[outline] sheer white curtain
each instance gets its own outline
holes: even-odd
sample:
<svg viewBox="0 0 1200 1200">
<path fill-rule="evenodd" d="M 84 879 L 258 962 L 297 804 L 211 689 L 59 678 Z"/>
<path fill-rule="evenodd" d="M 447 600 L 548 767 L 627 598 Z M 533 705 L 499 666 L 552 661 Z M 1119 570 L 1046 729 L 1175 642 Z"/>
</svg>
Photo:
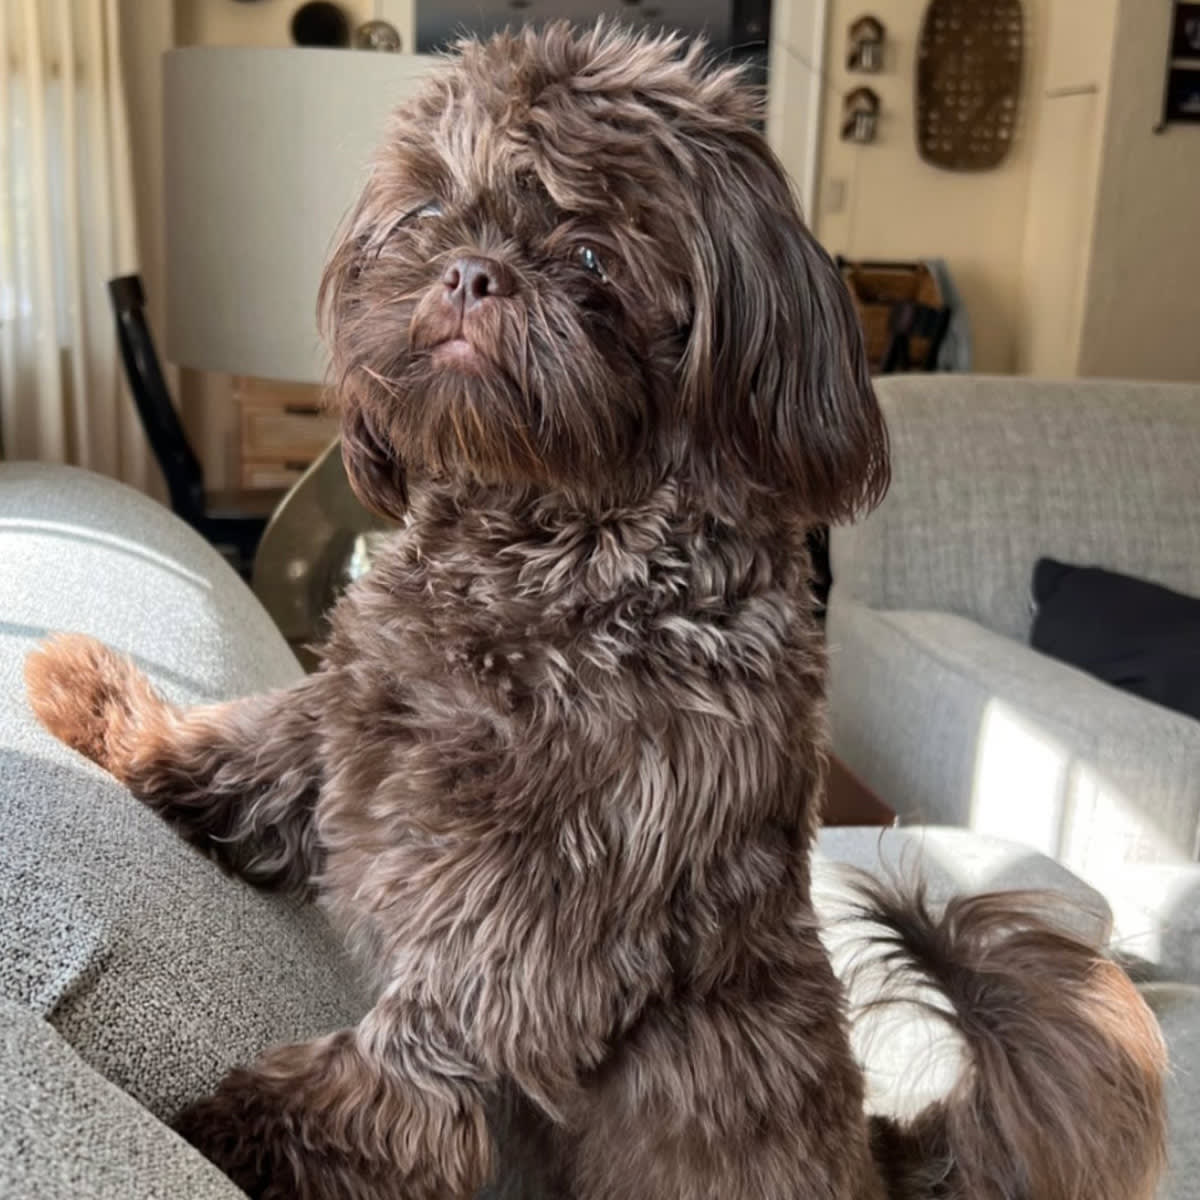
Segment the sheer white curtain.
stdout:
<svg viewBox="0 0 1200 1200">
<path fill-rule="evenodd" d="M 148 472 L 148 451 L 125 390 L 106 289 L 109 277 L 136 270 L 136 228 L 127 120 L 123 98 L 117 0 L 0 0 L 0 432 L 5 458 L 76 463 L 144 487 Z"/>
</svg>

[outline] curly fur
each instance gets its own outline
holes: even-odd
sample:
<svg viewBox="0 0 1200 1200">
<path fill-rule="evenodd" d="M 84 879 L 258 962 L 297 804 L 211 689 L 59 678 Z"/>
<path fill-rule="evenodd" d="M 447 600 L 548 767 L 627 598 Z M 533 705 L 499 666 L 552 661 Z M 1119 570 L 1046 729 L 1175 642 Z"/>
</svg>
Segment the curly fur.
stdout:
<svg viewBox="0 0 1200 1200">
<path fill-rule="evenodd" d="M 33 705 L 50 730 L 100 763 L 226 868 L 262 885 L 315 891 L 377 978 L 377 1003 L 358 1028 L 268 1053 L 179 1116 L 179 1129 L 254 1197 L 465 1199 L 522 1147 L 552 1194 L 587 1200 L 1123 1199 L 1150 1191 L 1162 1148 L 1161 1043 L 1135 991 L 1097 955 L 991 899 L 931 919 L 918 904 L 873 897 L 901 952 L 952 998 L 975 1062 L 956 1095 L 909 1127 L 867 1121 L 842 991 L 819 939 L 808 866 L 825 778 L 824 656 L 808 593 L 805 529 L 871 505 L 887 486 L 886 441 L 852 308 L 829 259 L 803 228 L 781 169 L 751 125 L 757 103 L 734 70 L 709 65 L 700 48 L 605 28 L 578 36 L 561 26 L 464 45 L 398 115 L 326 274 L 322 294 L 349 475 L 364 502 L 405 522 L 380 561 L 337 606 L 320 671 L 286 692 L 188 712 L 171 710 L 126 662 L 84 638 L 52 642 L 29 660 Z"/>
</svg>

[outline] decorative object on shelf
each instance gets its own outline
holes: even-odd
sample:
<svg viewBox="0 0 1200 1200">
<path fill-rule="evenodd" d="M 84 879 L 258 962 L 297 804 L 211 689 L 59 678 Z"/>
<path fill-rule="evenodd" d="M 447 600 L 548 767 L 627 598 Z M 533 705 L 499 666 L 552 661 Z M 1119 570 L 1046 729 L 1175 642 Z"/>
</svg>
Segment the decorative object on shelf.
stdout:
<svg viewBox="0 0 1200 1200">
<path fill-rule="evenodd" d="M 312 0 L 298 8 L 293 15 L 290 28 L 293 41 L 301 46 L 332 48 L 344 48 L 350 44 L 350 22 L 340 6 L 327 0 Z"/>
<path fill-rule="evenodd" d="M 359 26 L 355 33 L 354 42 L 356 48 L 374 51 L 395 53 L 402 50 L 402 39 L 396 28 L 385 20 L 371 20 Z"/>
<path fill-rule="evenodd" d="M 932 0 L 925 14 L 918 44 L 917 95 L 917 143 L 922 158 L 932 165 L 956 171 L 980 171 L 997 167 L 1008 157 L 1016 137 L 1024 63 L 1025 23 L 1020 0 Z"/>
<path fill-rule="evenodd" d="M 1172 41 L 1172 57 L 1176 59 L 1189 59 L 1200 60 L 1200 3 L 1177 3 L 1175 6 Z"/>
<path fill-rule="evenodd" d="M 862 144 L 870 144 L 876 140 L 881 106 L 879 95 L 872 88 L 860 87 L 849 93 L 844 100 L 841 134 L 842 140 Z"/>
<path fill-rule="evenodd" d="M 852 23 L 849 32 L 849 48 L 847 60 L 847 69 L 852 72 L 869 73 L 878 73 L 883 69 L 886 32 L 884 24 L 874 16 L 862 16 Z"/>
<path fill-rule="evenodd" d="M 1161 135 L 1171 124 L 1200 124 L 1200 3 L 1177 3 L 1173 4 L 1170 47 L 1165 80 L 1162 118 L 1153 131 Z"/>
</svg>

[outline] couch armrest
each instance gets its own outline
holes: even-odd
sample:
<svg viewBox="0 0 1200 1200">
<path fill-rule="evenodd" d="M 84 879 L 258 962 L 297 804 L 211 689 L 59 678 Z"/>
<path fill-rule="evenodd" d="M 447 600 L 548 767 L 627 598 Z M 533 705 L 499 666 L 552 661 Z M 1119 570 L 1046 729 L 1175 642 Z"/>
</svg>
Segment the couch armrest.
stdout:
<svg viewBox="0 0 1200 1200">
<path fill-rule="evenodd" d="M 832 722 L 835 750 L 907 820 L 961 825 L 1021 841 L 1063 861 L 1092 882 L 1128 862 L 1189 862 L 1195 858 L 1200 799 L 1200 722 L 1143 701 L 961 617 L 935 612 L 881 612 L 840 600 L 835 591 L 829 613 Z"/>
<path fill-rule="evenodd" d="M 98 767 L 53 739 L 32 716 L 22 676 L 23 660 L 41 637 L 62 630 L 86 632 L 132 656 L 170 700 L 185 705 L 288 685 L 304 675 L 265 611 L 217 553 L 169 511 L 126 487 L 79 470 L 30 464 L 0 464 L 0 992 L 45 1019 L 89 1067 L 164 1120 L 215 1085 L 224 1072 L 274 1044 L 300 1040 L 356 1023 L 370 1001 L 320 910 L 231 880 Z"/>
</svg>

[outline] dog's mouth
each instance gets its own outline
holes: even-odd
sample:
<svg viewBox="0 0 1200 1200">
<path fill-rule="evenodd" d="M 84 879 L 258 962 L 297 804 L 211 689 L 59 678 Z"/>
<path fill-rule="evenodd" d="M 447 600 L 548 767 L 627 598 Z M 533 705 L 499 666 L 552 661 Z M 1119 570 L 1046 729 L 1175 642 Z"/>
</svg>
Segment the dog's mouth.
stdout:
<svg viewBox="0 0 1200 1200">
<path fill-rule="evenodd" d="M 497 365 L 495 355 L 488 347 L 492 340 L 487 329 L 470 329 L 470 323 L 462 320 L 445 320 L 423 314 L 419 314 L 412 328 L 412 347 L 434 366 L 480 373 Z"/>
<path fill-rule="evenodd" d="M 431 348 L 431 357 L 434 362 L 443 365 L 478 370 L 486 365 L 486 358 L 475 344 L 460 333 L 442 341 Z"/>
<path fill-rule="evenodd" d="M 418 306 L 410 322 L 409 347 L 415 369 L 426 371 L 431 383 L 438 379 L 454 387 L 482 385 L 491 388 L 498 385 L 521 391 L 520 375 L 511 369 L 506 351 L 505 326 L 510 317 L 496 306 L 486 311 L 466 314 L 450 311 L 444 306 L 426 302 Z"/>
</svg>

